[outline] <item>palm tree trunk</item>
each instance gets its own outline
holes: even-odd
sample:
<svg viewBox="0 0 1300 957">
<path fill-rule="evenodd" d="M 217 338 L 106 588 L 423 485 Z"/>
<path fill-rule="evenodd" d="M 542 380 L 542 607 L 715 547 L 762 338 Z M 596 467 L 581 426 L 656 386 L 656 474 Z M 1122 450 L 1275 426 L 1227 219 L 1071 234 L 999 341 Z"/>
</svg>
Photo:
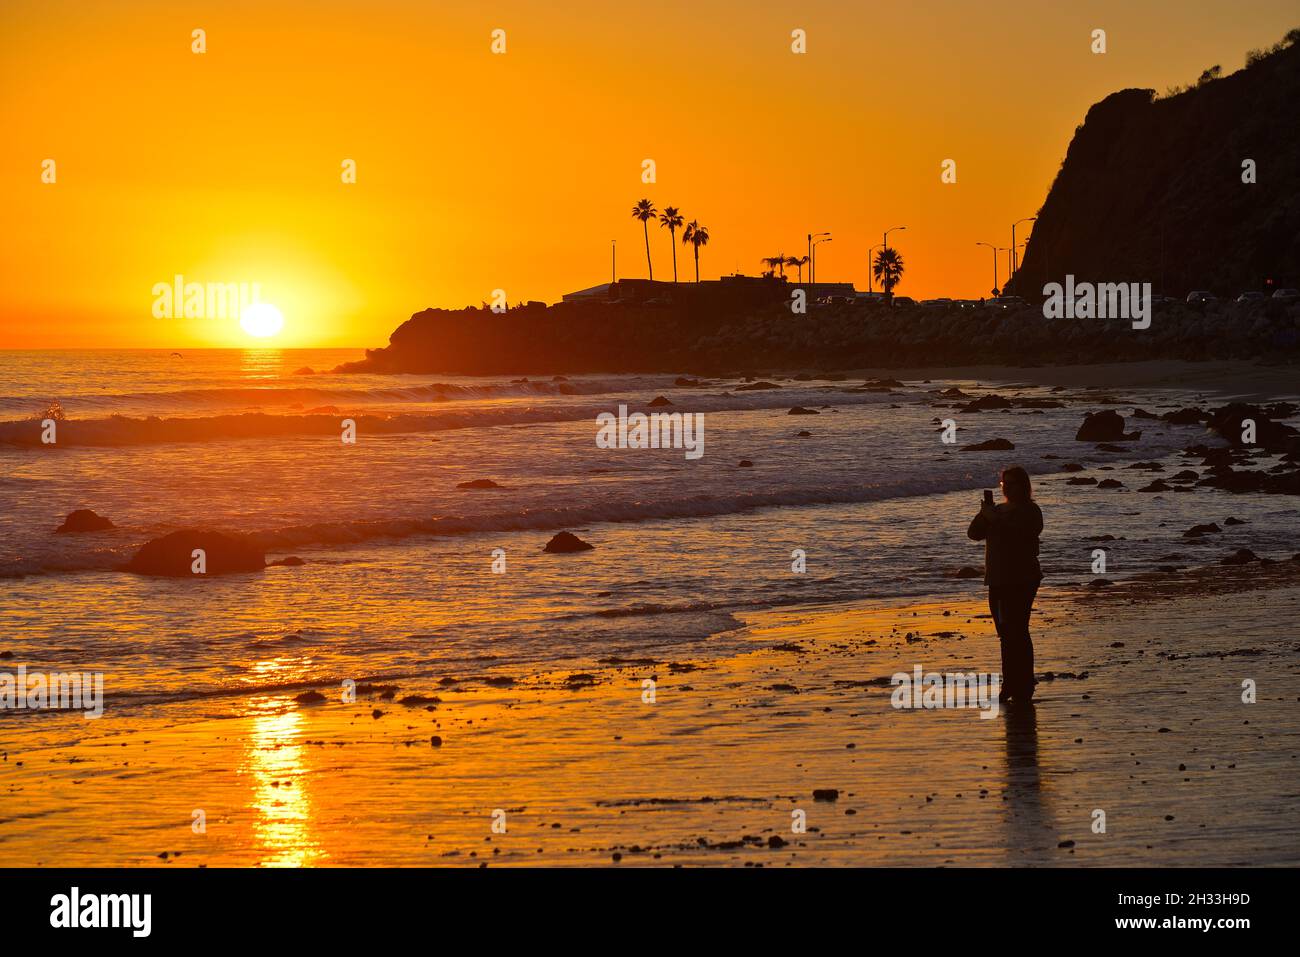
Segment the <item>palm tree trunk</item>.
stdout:
<svg viewBox="0 0 1300 957">
<path fill-rule="evenodd" d="M 699 247 L 697 243 L 694 247 L 695 265 L 696 280 L 698 284 L 700 280 L 699 275 L 699 257 L 698 253 Z"/>
<path fill-rule="evenodd" d="M 670 243 L 672 250 L 673 274 L 675 284 L 678 281 L 675 248 L 675 233 L 674 229 L 670 227 Z"/>
<path fill-rule="evenodd" d="M 650 280 L 653 281 L 653 271 L 650 253 L 650 248 L 648 240 L 648 221 L 643 219 L 643 227 L 645 235 L 645 241 L 647 256 L 648 271 Z"/>
</svg>

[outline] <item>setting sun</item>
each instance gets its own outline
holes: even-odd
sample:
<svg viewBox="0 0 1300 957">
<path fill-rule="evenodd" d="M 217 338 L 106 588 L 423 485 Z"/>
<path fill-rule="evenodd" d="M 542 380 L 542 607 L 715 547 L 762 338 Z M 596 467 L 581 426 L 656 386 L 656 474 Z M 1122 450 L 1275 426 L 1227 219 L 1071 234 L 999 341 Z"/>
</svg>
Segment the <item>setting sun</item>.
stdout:
<svg viewBox="0 0 1300 957">
<path fill-rule="evenodd" d="M 284 324 L 284 318 L 279 308 L 271 303 L 252 303 L 241 312 L 240 325 L 249 335 L 259 338 L 265 338 L 273 336 L 280 332 Z"/>
</svg>

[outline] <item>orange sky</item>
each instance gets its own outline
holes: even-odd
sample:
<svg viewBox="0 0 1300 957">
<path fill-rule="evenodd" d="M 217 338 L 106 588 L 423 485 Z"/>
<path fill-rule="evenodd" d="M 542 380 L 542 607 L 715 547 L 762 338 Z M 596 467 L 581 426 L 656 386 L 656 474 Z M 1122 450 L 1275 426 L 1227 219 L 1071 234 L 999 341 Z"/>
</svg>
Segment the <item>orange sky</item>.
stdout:
<svg viewBox="0 0 1300 957">
<path fill-rule="evenodd" d="M 1238 70 L 1248 49 L 1271 45 L 1298 22 L 1294 0 L 1064 3 L 913 0 L 902 3 L 663 0 L 654 4 L 291 0 L 112 0 L 6 0 L 0 8 L 0 198 L 6 222 L 0 245 L 0 348 L 259 346 L 231 319 L 155 319 L 153 287 L 179 273 L 196 282 L 256 282 L 286 316 L 281 346 L 382 345 L 396 325 L 423 306 L 477 304 L 503 288 L 511 300 L 544 299 L 609 279 L 610 239 L 618 239 L 620 277 L 647 274 L 641 229 L 629 209 L 644 195 L 710 227 L 701 274 L 758 273 L 763 255 L 802 255 L 809 230 L 835 233 L 818 251 L 819 279 L 866 283 L 866 252 L 886 226 L 909 226 L 891 237 L 908 265 L 899 294 L 980 296 L 991 286 L 990 254 L 976 240 L 1008 245 L 1011 221 L 1035 213 L 1088 106 L 1113 90 L 1189 83 L 1211 63 Z M 656 278 L 671 277 L 668 234 L 656 226 L 651 235 Z M 940 183 L 940 162 L 956 159 L 958 183 Z M 1108 53 L 1090 52 L 1092 29 L 1106 29 Z M 506 30 L 506 55 L 489 51 L 493 28 Z M 807 54 L 789 50 L 794 28 L 807 31 Z M 340 182 L 341 162 L 357 161 L 357 184 Z M 644 158 L 656 160 L 658 183 L 640 182 Z M 56 160 L 57 183 L 41 183 L 42 160 Z M 207 32 L 207 53 L 190 52 L 195 27 Z M 680 275 L 692 275 L 689 248 L 678 247 Z"/>
</svg>

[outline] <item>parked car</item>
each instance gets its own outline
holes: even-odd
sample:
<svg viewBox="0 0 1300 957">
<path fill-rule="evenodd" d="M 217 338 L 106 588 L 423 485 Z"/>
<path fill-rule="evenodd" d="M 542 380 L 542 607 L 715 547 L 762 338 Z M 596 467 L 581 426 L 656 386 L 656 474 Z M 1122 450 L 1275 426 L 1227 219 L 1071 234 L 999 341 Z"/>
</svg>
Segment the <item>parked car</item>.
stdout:
<svg viewBox="0 0 1300 957">
<path fill-rule="evenodd" d="M 1189 304 L 1196 304 L 1213 303 L 1218 301 L 1217 297 L 1212 293 L 1208 291 L 1191 291 L 1186 297 L 1185 302 Z"/>
<path fill-rule="evenodd" d="M 936 298 L 923 300 L 919 304 L 924 308 L 946 309 L 954 304 L 952 298 L 940 297 Z"/>
<path fill-rule="evenodd" d="M 1262 292 L 1256 291 L 1244 292 L 1235 298 L 1235 302 L 1241 304 L 1264 302 L 1266 298 Z"/>
<path fill-rule="evenodd" d="M 1003 309 L 1019 308 L 1027 305 L 1027 303 L 1022 297 L 1016 296 L 1001 296 L 989 301 L 990 306 Z"/>
<path fill-rule="evenodd" d="M 893 305 L 896 307 L 911 307 L 916 305 L 916 301 L 912 297 L 904 296 L 897 296 L 893 298 Z"/>
<path fill-rule="evenodd" d="M 1293 300 L 1300 299 L 1300 290 L 1292 288 L 1280 288 L 1275 290 L 1271 298 L 1275 300 L 1289 301 Z"/>
</svg>

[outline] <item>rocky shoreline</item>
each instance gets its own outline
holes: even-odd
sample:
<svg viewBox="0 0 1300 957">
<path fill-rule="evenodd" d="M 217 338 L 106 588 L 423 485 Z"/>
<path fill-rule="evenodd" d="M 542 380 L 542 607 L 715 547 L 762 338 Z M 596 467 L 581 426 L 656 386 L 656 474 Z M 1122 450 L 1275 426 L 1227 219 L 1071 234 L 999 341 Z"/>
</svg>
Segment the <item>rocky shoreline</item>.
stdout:
<svg viewBox="0 0 1300 957">
<path fill-rule="evenodd" d="M 982 364 L 1028 367 L 1172 359 L 1183 360 L 1265 359 L 1280 363 L 1300 362 L 1300 303 L 1269 302 L 1261 305 L 1226 303 L 1157 305 L 1149 329 L 1134 329 L 1129 321 L 1114 319 L 1045 319 L 1040 307 L 960 309 L 956 307 L 816 305 L 805 315 L 794 315 L 783 304 L 729 315 L 615 304 L 533 304 L 498 315 L 484 309 L 425 310 L 401 325 L 384 348 L 368 350 L 364 359 L 339 366 L 337 372 L 485 375 L 536 375 L 604 373 L 756 374 L 814 369 L 828 372 L 861 368 L 945 367 Z"/>
</svg>

